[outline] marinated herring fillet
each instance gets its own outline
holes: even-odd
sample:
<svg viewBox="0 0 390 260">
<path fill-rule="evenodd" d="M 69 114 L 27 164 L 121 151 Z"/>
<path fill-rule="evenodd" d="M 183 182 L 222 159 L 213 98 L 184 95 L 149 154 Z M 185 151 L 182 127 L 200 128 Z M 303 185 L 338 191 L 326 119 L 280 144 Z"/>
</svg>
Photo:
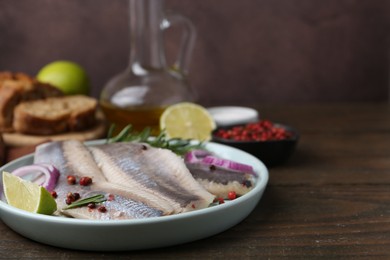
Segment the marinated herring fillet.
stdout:
<svg viewBox="0 0 390 260">
<path fill-rule="evenodd" d="M 207 191 L 194 179 L 181 158 L 171 151 L 167 149 L 155 148 L 143 143 L 128 142 L 126 143 L 116 143 L 93 146 L 89 147 L 93 156 L 101 169 L 104 175 L 109 182 L 119 184 L 130 187 L 136 186 L 154 194 L 174 206 L 174 213 L 179 213 L 207 207 L 211 204 L 215 197 Z"/>
<path fill-rule="evenodd" d="M 228 198 L 230 192 L 234 192 L 236 195 L 241 196 L 253 189 L 257 176 L 256 172 L 253 170 L 252 166 L 226 159 L 222 159 L 210 152 L 205 150 L 193 150 L 186 153 L 184 157 L 184 161 L 186 166 L 189 170 L 194 178 L 207 190 L 219 198 Z"/>
<path fill-rule="evenodd" d="M 210 167 L 205 165 L 186 163 L 187 167 L 195 179 L 207 190 L 218 197 L 224 198 L 228 198 L 229 192 L 234 191 L 238 196 L 242 196 L 252 190 L 254 185 L 255 180 L 253 175 L 244 173 L 237 171 L 222 169 L 218 167 Z"/>
<path fill-rule="evenodd" d="M 172 206 L 170 204 L 166 203 L 159 198 L 136 187 L 129 188 L 118 184 L 108 182 L 84 144 L 78 141 L 71 140 L 69 141 L 61 142 L 63 147 L 62 153 L 68 160 L 68 162 L 73 162 L 72 169 L 65 170 L 65 172 L 73 172 L 73 175 L 81 177 L 90 177 L 93 179 L 94 187 L 108 192 L 111 194 L 119 194 L 132 200 L 141 202 L 150 207 L 162 211 L 164 215 L 168 215 L 172 214 L 173 210 Z"/>
<path fill-rule="evenodd" d="M 109 199 L 102 203 L 106 208 L 108 212 L 102 213 L 96 210 L 91 210 L 87 207 L 82 207 L 64 210 L 59 211 L 62 214 L 77 218 L 105 220 L 108 219 L 127 219 L 152 217 L 173 214 L 173 208 L 159 198 L 136 187 L 130 188 L 108 182 L 96 164 L 88 150 L 80 141 L 64 141 L 62 142 L 52 142 L 40 145 L 37 147 L 34 159 L 34 163 L 48 163 L 54 165 L 60 172 L 59 180 L 55 189 L 57 196 L 56 201 L 60 210 L 68 206 L 65 202 L 68 192 L 79 193 L 81 198 L 92 196 L 98 194 L 103 194 Z M 67 179 L 68 174 L 78 177 L 91 177 L 94 183 L 89 186 L 69 185 Z"/>
<path fill-rule="evenodd" d="M 170 157 L 165 156 L 164 150 L 153 148 L 143 144 L 135 143 L 128 143 L 124 146 L 115 144 L 110 144 L 93 147 L 88 147 L 78 141 L 63 141 L 44 144 L 37 147 L 34 160 L 35 163 L 48 163 L 57 167 L 60 172 L 60 177 L 55 190 L 58 196 L 56 200 L 60 209 L 66 207 L 65 199 L 69 192 L 77 192 L 83 198 L 92 196 L 96 194 L 103 194 L 109 199 L 102 203 L 108 211 L 104 213 L 84 207 L 62 210 L 61 213 L 75 218 L 98 219 L 120 219 L 143 218 L 167 215 L 207 207 L 212 201 L 214 197 L 201 187 L 189 173 L 183 162 L 176 154 L 169 152 Z M 94 183 L 90 186 L 70 185 L 66 182 L 68 174 L 78 177 L 91 177 Z M 176 178 L 172 176 L 167 183 L 158 180 L 158 176 L 149 173 L 149 171 L 176 174 Z M 136 175 L 138 179 L 134 178 L 132 183 L 122 181 L 120 175 Z M 148 153 L 139 153 L 139 148 L 144 149 L 144 147 L 151 151 L 151 158 Z M 182 187 L 183 184 L 194 189 L 194 194 L 188 194 L 192 190 Z M 177 181 L 172 180 L 172 178 L 183 180 L 189 179 L 187 182 L 183 181 L 182 185 Z M 128 168 L 124 169 L 118 166 L 120 160 Z M 170 164 L 165 160 L 175 160 L 174 164 Z M 129 159 L 129 164 L 123 162 Z M 184 169 L 183 173 L 176 172 Z M 89 149 L 96 151 L 91 153 Z M 113 156 L 118 160 L 112 160 Z M 139 173 L 145 173 L 143 177 Z M 155 159 L 161 157 L 160 161 Z M 166 171 L 161 171 L 162 167 Z M 163 187 L 168 185 L 172 187 Z M 136 158 L 131 159 L 134 155 Z"/>
</svg>

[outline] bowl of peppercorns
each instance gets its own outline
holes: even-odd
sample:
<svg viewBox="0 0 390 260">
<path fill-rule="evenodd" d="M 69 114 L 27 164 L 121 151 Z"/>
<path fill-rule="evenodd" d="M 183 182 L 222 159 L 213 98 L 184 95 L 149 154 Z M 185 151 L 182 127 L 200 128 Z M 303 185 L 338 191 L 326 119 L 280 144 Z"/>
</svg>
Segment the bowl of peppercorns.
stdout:
<svg viewBox="0 0 390 260">
<path fill-rule="evenodd" d="M 288 160 L 293 153 L 296 147 L 299 138 L 299 134 L 296 130 L 289 126 L 277 123 L 274 123 L 269 120 L 258 120 L 260 121 L 243 124 L 228 126 L 221 126 L 214 130 L 212 134 L 212 141 L 237 148 L 245 151 L 257 157 L 268 167 L 279 165 Z"/>
</svg>

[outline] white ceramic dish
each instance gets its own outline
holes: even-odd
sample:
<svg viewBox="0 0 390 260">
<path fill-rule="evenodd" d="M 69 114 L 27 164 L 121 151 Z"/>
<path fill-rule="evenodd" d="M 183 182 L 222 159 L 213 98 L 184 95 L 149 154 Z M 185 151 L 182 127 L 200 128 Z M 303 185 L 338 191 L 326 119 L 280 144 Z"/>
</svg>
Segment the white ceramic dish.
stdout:
<svg viewBox="0 0 390 260">
<path fill-rule="evenodd" d="M 208 111 L 214 119 L 218 127 L 222 127 L 240 124 L 244 124 L 259 121 L 258 113 L 255 109 L 247 107 L 229 106 L 224 106 L 220 107 L 213 107 L 207 108 Z"/>
<path fill-rule="evenodd" d="M 214 143 L 208 143 L 207 148 L 224 158 L 252 165 L 259 177 L 253 190 L 241 197 L 223 204 L 196 211 L 175 215 L 145 219 L 110 221 L 96 221 L 49 216 L 31 213 L 9 206 L 4 200 L 0 200 L 0 216 L 3 222 L 16 232 L 28 238 L 42 243 L 59 247 L 74 249 L 100 251 L 116 251 L 146 249 L 170 246 L 189 242 L 208 237 L 224 231 L 237 224 L 249 215 L 258 203 L 266 187 L 268 180 L 268 171 L 264 164 L 252 155 L 237 149 Z M 33 163 L 33 154 L 20 158 L 0 168 L 0 172 L 13 170 L 21 166 Z"/>
</svg>

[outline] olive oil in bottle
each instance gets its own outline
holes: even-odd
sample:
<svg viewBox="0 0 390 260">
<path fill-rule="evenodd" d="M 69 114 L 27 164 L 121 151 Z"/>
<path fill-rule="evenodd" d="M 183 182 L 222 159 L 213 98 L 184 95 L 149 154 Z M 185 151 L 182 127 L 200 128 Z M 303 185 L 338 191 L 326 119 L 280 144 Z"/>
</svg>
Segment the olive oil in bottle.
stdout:
<svg viewBox="0 0 390 260">
<path fill-rule="evenodd" d="M 159 119 L 165 108 L 172 104 L 184 101 L 194 101 L 194 95 L 187 81 L 188 66 L 195 39 L 195 28 L 189 20 L 180 15 L 174 14 L 166 14 L 163 9 L 163 0 L 129 0 L 130 50 L 129 66 L 121 73 L 109 80 L 102 90 L 100 97 L 100 105 L 109 123 L 115 124 L 118 131 L 129 124 L 135 129 L 140 131 L 147 127 L 151 127 L 156 135 L 159 131 Z M 165 54 L 163 36 L 164 30 L 176 25 L 181 26 L 184 30 L 178 58 L 173 65 L 167 65 Z"/>
<path fill-rule="evenodd" d="M 153 135 L 158 135 L 160 131 L 159 126 L 159 119 L 165 108 L 164 107 L 146 108 L 139 108 L 135 109 L 131 107 L 127 108 L 120 108 L 116 107 L 111 104 L 105 102 L 101 102 L 100 106 L 109 122 L 115 123 L 115 127 L 114 134 L 118 134 L 121 130 L 129 124 L 133 125 L 133 129 L 139 132 L 145 128 L 150 127 Z"/>
</svg>

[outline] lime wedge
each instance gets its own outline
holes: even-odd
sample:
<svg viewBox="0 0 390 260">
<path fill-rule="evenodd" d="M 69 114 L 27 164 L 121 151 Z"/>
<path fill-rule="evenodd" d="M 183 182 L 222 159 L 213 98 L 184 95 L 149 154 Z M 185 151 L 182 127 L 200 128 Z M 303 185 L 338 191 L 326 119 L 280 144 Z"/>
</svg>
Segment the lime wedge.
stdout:
<svg viewBox="0 0 390 260">
<path fill-rule="evenodd" d="M 3 188 L 6 199 L 9 205 L 10 205 L 23 210 L 34 213 L 50 215 L 56 211 L 57 207 L 56 202 L 50 193 L 44 188 L 34 183 L 30 182 L 6 172 L 3 172 Z"/>
<path fill-rule="evenodd" d="M 211 139 L 211 133 L 213 129 L 215 129 L 216 125 L 213 118 L 205 108 L 197 104 L 192 103 L 188 102 L 183 102 L 167 107 L 163 113 L 160 118 L 160 127 L 162 131 L 164 128 L 168 138 L 197 139 L 195 140 L 206 141 Z"/>
</svg>

